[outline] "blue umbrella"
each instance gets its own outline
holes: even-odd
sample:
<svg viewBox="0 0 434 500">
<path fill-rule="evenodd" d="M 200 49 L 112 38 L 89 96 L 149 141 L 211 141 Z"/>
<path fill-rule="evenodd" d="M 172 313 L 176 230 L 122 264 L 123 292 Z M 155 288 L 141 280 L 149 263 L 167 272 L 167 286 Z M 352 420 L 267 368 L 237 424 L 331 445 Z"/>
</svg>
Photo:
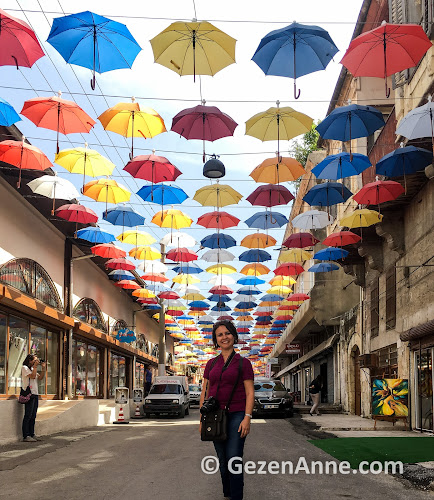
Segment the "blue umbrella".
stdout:
<svg viewBox="0 0 434 500">
<path fill-rule="evenodd" d="M 253 286 L 265 283 L 266 281 L 259 278 L 255 276 L 248 276 L 250 277 L 245 277 L 238 280 L 237 281 L 238 284 L 244 285 Z"/>
<path fill-rule="evenodd" d="M 263 71 L 267 75 L 271 75 L 289 77 L 294 79 L 294 98 L 298 99 L 300 92 L 296 88 L 296 78 L 321 70 L 324 70 L 338 50 L 328 32 L 317 26 L 309 26 L 293 22 L 290 26 L 269 32 L 261 41 L 252 59 Z"/>
<path fill-rule="evenodd" d="M 136 194 L 145 201 L 154 203 L 162 205 L 167 205 L 180 204 L 188 198 L 188 195 L 179 187 L 175 185 L 161 184 L 150 184 L 142 187 Z"/>
<path fill-rule="evenodd" d="M 242 311 L 235 311 L 232 313 L 230 313 L 234 316 L 244 316 L 246 313 Z"/>
<path fill-rule="evenodd" d="M 227 295 L 212 294 L 206 299 L 212 302 L 227 302 L 231 300 L 231 298 Z"/>
<path fill-rule="evenodd" d="M 125 25 L 102 16 L 87 11 L 54 19 L 50 33 L 47 40 L 62 56 L 66 62 L 91 69 L 93 73 L 91 84 L 92 89 L 95 90 L 95 72 L 101 73 L 112 70 L 131 67 L 141 48 L 131 34 Z"/>
<path fill-rule="evenodd" d="M 317 264 L 316 264 L 312 266 L 312 267 L 307 270 L 310 272 L 330 272 L 334 270 L 338 270 L 339 266 L 333 263 L 325 262 Z"/>
<path fill-rule="evenodd" d="M 349 252 L 346 250 L 339 248 L 333 247 L 329 247 L 325 249 L 323 249 L 314 254 L 313 258 L 319 260 L 326 260 L 324 261 L 332 260 L 336 260 L 343 259 L 348 256 Z"/>
<path fill-rule="evenodd" d="M 136 212 L 131 208 L 123 205 L 111 208 L 104 212 L 103 219 L 109 222 L 114 225 L 122 225 L 122 227 L 133 227 L 143 225 L 145 218 Z"/>
<path fill-rule="evenodd" d="M 358 175 L 366 169 L 371 166 L 371 162 L 367 156 L 357 153 L 353 153 L 351 160 L 350 158 L 350 154 L 346 152 L 342 152 L 337 154 L 328 156 L 311 170 L 314 175 L 319 179 L 328 179 L 335 180 L 347 177 Z"/>
<path fill-rule="evenodd" d="M 342 184 L 334 182 L 326 182 L 313 186 L 306 194 L 303 198 L 303 200 L 312 206 L 329 206 L 344 202 L 353 195 L 351 191 Z"/>
<path fill-rule="evenodd" d="M 98 227 L 88 227 L 77 231 L 77 237 L 84 240 L 88 241 L 94 244 L 109 243 L 117 240 L 112 234 L 103 231 Z"/>
<path fill-rule="evenodd" d="M 236 241 L 232 236 L 222 233 L 214 233 L 207 236 L 201 240 L 201 246 L 204 247 L 213 249 L 218 248 L 223 248 L 223 249 L 232 247 L 236 245 Z"/>
<path fill-rule="evenodd" d="M 239 309 L 248 309 L 256 307 L 257 304 L 255 302 L 251 301 L 249 302 L 239 302 L 235 307 Z"/>
<path fill-rule="evenodd" d="M 0 98 L 0 126 L 9 126 L 17 122 L 22 120 L 21 119 L 11 104 L 4 100 Z"/>
<path fill-rule="evenodd" d="M 268 301 L 272 302 L 277 301 L 282 301 L 285 299 L 281 296 L 276 294 L 265 294 L 260 300 L 269 302 Z"/>
<path fill-rule="evenodd" d="M 161 308 L 161 306 L 156 304 L 146 304 L 146 309 L 153 310 L 160 310 Z"/>
<path fill-rule="evenodd" d="M 216 306 L 215 306 L 210 310 L 215 311 L 222 311 L 222 312 L 226 311 L 230 311 L 231 309 L 230 307 L 223 305 L 218 305 Z"/>
<path fill-rule="evenodd" d="M 188 306 L 191 308 L 208 308 L 210 307 L 208 303 L 204 301 L 198 300 L 190 302 L 189 301 Z"/>
<path fill-rule="evenodd" d="M 268 211 L 264 211 L 256 213 L 245 221 L 248 227 L 259 229 L 279 228 L 288 223 L 288 219 L 282 214 L 278 212 Z"/>
<path fill-rule="evenodd" d="M 245 295 L 255 295 L 263 293 L 258 289 L 253 286 L 244 286 L 237 291 L 238 294 Z"/>
<path fill-rule="evenodd" d="M 250 262 L 262 262 L 267 261 L 272 259 L 271 255 L 267 252 L 267 251 L 255 248 L 256 249 L 251 249 L 240 254 L 239 259 L 240 261 L 252 263 Z"/>
<path fill-rule="evenodd" d="M 115 271 L 111 271 L 108 275 L 110 279 L 114 280 L 135 279 L 134 275 L 130 272 L 125 270 L 113 270 Z"/>
<path fill-rule="evenodd" d="M 433 162 L 433 153 L 428 150 L 411 146 L 407 146 L 405 147 L 401 147 L 386 155 L 377 162 L 376 167 L 377 174 L 393 177 L 404 176 L 405 181 L 405 174 L 410 174 L 422 170 L 427 166 Z"/>
<path fill-rule="evenodd" d="M 190 263 L 181 263 L 177 266 L 171 269 L 174 271 L 178 274 L 198 274 L 203 272 L 203 270 L 196 264 L 192 262 L 188 262 Z"/>
<path fill-rule="evenodd" d="M 271 321 L 273 317 L 274 316 L 271 315 L 267 316 L 261 316 L 256 319 L 256 322 L 258 322 Z"/>
</svg>

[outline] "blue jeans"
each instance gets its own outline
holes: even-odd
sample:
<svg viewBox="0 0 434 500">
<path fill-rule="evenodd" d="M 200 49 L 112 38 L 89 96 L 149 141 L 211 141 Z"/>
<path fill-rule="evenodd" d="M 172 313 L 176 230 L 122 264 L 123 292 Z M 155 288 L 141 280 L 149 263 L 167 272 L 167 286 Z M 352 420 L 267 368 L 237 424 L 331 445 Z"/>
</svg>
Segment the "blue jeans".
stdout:
<svg viewBox="0 0 434 500">
<path fill-rule="evenodd" d="M 214 441 L 214 445 L 219 461 L 219 465 L 223 488 L 223 496 L 232 498 L 231 500 L 243 500 L 243 488 L 244 482 L 242 468 L 240 474 L 231 473 L 228 468 L 228 463 L 231 458 L 236 457 L 243 458 L 243 453 L 245 438 L 241 438 L 238 430 L 239 426 L 245 415 L 244 411 L 228 413 L 227 418 L 227 441 Z M 238 470 L 242 465 L 242 460 L 237 460 L 232 462 L 232 470 Z"/>
<path fill-rule="evenodd" d="M 38 400 L 39 396 L 32 394 L 30 399 L 25 405 L 25 411 L 22 426 L 23 439 L 29 436 L 35 436 L 34 428 L 35 430 L 35 424 L 36 416 L 38 408 Z"/>
</svg>

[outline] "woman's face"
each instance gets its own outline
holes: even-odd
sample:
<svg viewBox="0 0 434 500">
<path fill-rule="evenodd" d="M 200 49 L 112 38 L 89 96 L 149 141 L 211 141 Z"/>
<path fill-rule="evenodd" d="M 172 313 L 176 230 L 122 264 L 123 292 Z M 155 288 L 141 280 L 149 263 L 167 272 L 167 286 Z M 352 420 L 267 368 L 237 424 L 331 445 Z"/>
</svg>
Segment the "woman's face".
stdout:
<svg viewBox="0 0 434 500">
<path fill-rule="evenodd" d="M 31 360 L 30 361 L 29 363 L 32 368 L 34 365 L 38 360 L 37 356 L 33 356 L 35 357 Z"/>
<path fill-rule="evenodd" d="M 227 349 L 233 347 L 234 343 L 234 339 L 233 335 L 229 331 L 226 326 L 222 325 L 216 329 L 216 335 L 217 343 L 220 348 Z"/>
</svg>

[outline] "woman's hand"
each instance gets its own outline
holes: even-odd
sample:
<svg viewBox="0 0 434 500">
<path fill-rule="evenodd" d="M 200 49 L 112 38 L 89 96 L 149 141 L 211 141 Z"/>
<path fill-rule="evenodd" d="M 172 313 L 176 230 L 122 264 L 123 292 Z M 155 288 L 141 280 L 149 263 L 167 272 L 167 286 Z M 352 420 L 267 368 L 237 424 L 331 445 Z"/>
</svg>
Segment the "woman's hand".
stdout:
<svg viewBox="0 0 434 500">
<path fill-rule="evenodd" d="M 199 430 L 200 436 L 202 433 L 202 421 L 200 421 Z"/>
<path fill-rule="evenodd" d="M 243 438 L 247 436 L 249 434 L 250 430 L 250 417 L 245 416 L 239 426 L 238 431 L 240 433 L 240 437 Z"/>
</svg>

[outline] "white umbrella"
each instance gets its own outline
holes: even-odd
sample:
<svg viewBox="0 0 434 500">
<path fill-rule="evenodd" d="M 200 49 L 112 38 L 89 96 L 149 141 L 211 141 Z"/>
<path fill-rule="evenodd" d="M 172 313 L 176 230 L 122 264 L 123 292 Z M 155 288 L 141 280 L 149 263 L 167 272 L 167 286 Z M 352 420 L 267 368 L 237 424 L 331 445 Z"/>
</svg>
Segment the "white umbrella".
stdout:
<svg viewBox="0 0 434 500">
<path fill-rule="evenodd" d="M 144 271 L 146 273 L 166 273 L 168 269 L 168 267 L 162 262 L 158 260 L 144 260 L 144 261 L 140 263 L 137 265 L 137 269 Z"/>
<path fill-rule="evenodd" d="M 166 245 L 168 247 L 185 247 L 187 248 L 195 246 L 197 242 L 193 237 L 186 233 L 179 232 L 167 233 L 160 241 L 160 244 Z"/>
<path fill-rule="evenodd" d="M 56 198 L 63 200 L 72 200 L 79 197 L 80 194 L 75 187 L 69 180 L 61 178 L 56 175 L 44 175 L 35 179 L 34 179 L 27 184 L 34 193 L 48 198 L 53 199 L 53 205 L 51 215 L 54 215 L 55 203 Z"/>
<path fill-rule="evenodd" d="M 200 293 L 200 289 L 197 286 L 193 285 L 187 285 L 189 286 L 183 285 L 178 286 L 175 290 L 178 294 L 182 296 L 191 293 Z"/>
<path fill-rule="evenodd" d="M 216 275 L 208 281 L 208 283 L 216 286 L 223 285 L 225 286 L 229 285 L 234 284 L 237 282 L 233 278 L 227 275 Z"/>
<path fill-rule="evenodd" d="M 206 252 L 202 255 L 201 259 L 206 261 L 209 262 L 221 262 L 232 261 L 235 259 L 235 255 L 228 251 L 223 249 L 211 249 Z"/>
<path fill-rule="evenodd" d="M 293 218 L 291 222 L 293 226 L 298 228 L 307 230 L 310 229 L 319 229 L 333 223 L 334 219 L 331 215 L 324 211 L 314 210 L 309 210 Z"/>
<path fill-rule="evenodd" d="M 257 296 L 255 295 L 237 294 L 232 300 L 236 301 L 241 302 L 255 301 L 257 298 Z"/>
<path fill-rule="evenodd" d="M 199 321 L 205 321 L 214 322 L 214 318 L 209 314 L 207 314 L 205 315 L 200 317 Z"/>
<path fill-rule="evenodd" d="M 434 104 L 430 95 L 428 98 L 428 103 L 412 110 L 402 119 L 395 133 L 399 136 L 400 135 L 409 139 L 414 139 L 428 137 L 430 136 L 434 145 Z"/>
</svg>

